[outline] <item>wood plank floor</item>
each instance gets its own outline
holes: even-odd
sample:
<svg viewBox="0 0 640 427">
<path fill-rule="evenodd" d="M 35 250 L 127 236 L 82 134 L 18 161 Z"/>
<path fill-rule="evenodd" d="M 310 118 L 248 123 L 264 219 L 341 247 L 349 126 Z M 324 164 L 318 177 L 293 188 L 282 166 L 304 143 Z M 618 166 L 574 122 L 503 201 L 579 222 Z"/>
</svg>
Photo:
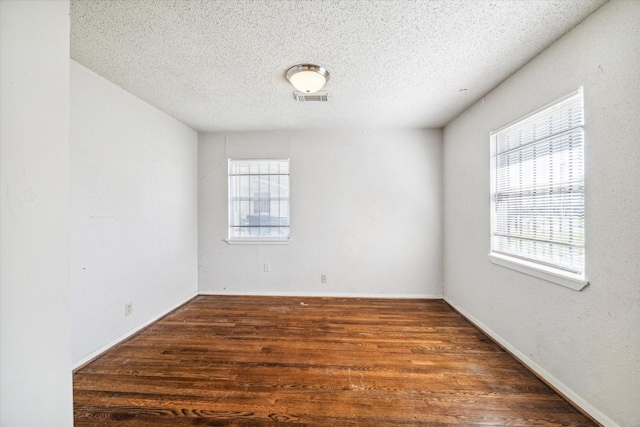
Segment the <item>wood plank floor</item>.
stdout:
<svg viewBox="0 0 640 427">
<path fill-rule="evenodd" d="M 429 425 L 452 426 L 595 426 L 520 364 L 441 300 L 426 300 L 200 296 L 74 373 L 74 409 L 76 426 L 259 426 L 285 422 L 319 426 L 414 426 Z"/>
</svg>

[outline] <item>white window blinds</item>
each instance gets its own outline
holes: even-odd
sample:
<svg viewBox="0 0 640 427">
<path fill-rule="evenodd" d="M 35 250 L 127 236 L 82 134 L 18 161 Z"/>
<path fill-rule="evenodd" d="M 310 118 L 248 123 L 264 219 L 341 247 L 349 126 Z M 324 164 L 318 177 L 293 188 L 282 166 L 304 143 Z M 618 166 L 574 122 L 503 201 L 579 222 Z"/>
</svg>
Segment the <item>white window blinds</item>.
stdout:
<svg viewBox="0 0 640 427">
<path fill-rule="evenodd" d="M 491 248 L 492 252 L 539 265 L 544 268 L 580 279 L 584 277 L 585 251 L 584 208 L 584 112 L 582 87 L 557 102 L 491 134 L 492 156 L 492 233 Z"/>
<path fill-rule="evenodd" d="M 290 238 L 289 174 L 289 160 L 229 160 L 229 239 L 258 239 L 262 240 L 273 239 L 282 240 Z"/>
</svg>

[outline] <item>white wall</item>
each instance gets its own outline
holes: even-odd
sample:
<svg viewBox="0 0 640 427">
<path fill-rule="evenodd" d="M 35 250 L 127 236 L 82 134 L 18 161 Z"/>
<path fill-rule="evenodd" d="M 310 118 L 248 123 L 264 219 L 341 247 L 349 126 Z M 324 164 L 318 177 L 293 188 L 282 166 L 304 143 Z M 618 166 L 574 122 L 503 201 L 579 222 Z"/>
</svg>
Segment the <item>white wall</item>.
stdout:
<svg viewBox="0 0 640 427">
<path fill-rule="evenodd" d="M 442 296 L 441 229 L 441 130 L 412 130 L 377 132 L 349 131 L 327 131 L 215 133 L 201 135 L 199 147 L 199 249 L 200 289 L 201 293 L 246 294 L 382 296 Z M 288 245 L 229 245 L 223 241 L 227 234 L 227 158 L 290 158 L 292 206 L 291 210 L 292 242 Z M 263 263 L 270 263 L 271 273 L 263 272 Z M 327 283 L 320 283 L 320 274 L 327 274 Z"/>
<path fill-rule="evenodd" d="M 446 127 L 444 131 L 444 256 L 445 298 L 488 330 L 606 425 L 640 426 L 640 238 L 640 125 L 640 1 L 613 1 L 608 3 Z M 586 267 L 590 286 L 579 293 L 490 263 L 487 257 L 489 250 L 489 132 L 572 91 L 584 85 L 586 116 Z"/>
<path fill-rule="evenodd" d="M 0 8 L 0 167 L 0 236 L 0 425 L 9 427 L 34 426 L 69 426 L 73 423 L 72 412 L 71 351 L 69 317 L 69 40 L 70 29 L 68 1 L 0 1 Z"/>
<path fill-rule="evenodd" d="M 197 294 L 197 133 L 75 62 L 71 60 L 71 291 L 72 353 L 74 365 L 81 363 L 108 345 Z M 133 302 L 133 315 L 125 317 L 124 307 L 127 302 Z"/>
</svg>

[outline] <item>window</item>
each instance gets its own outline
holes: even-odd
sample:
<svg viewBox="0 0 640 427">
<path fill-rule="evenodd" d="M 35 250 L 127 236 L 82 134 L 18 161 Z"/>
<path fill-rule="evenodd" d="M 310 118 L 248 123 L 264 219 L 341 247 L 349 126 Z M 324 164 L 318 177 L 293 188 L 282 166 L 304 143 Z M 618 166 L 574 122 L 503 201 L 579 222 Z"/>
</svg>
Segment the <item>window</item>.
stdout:
<svg viewBox="0 0 640 427">
<path fill-rule="evenodd" d="M 584 175 L 583 157 L 584 149 L 584 120 L 583 93 L 581 88 L 561 99 L 491 134 L 491 193 L 492 197 L 491 226 L 491 250 L 490 257 L 493 262 L 576 289 L 581 289 L 588 284 L 585 280 Z"/>
<path fill-rule="evenodd" d="M 228 238 L 227 242 L 231 243 L 264 242 L 279 243 L 288 242 L 290 238 L 289 170 L 289 160 L 235 160 L 229 159 L 229 207 Z"/>
</svg>

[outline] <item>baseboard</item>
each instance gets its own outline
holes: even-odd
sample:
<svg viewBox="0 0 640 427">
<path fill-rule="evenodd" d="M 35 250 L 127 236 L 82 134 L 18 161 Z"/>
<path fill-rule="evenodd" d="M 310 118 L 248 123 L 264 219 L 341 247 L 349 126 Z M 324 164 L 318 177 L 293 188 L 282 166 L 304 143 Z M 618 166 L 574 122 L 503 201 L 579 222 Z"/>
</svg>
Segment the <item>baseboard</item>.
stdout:
<svg viewBox="0 0 640 427">
<path fill-rule="evenodd" d="M 489 328 L 480 321 L 446 297 L 443 297 L 444 301 L 457 311 L 470 322 L 501 346 L 547 384 L 579 410 L 597 422 L 608 427 L 622 427 L 612 420 L 584 399 L 568 386 L 560 381 L 533 360 L 517 349 L 510 344 L 498 334 Z"/>
<path fill-rule="evenodd" d="M 373 294 L 351 293 L 322 293 L 288 292 L 230 292 L 208 291 L 200 291 L 198 295 L 226 295 L 231 296 L 235 295 L 240 296 L 271 296 L 294 297 L 310 297 L 345 298 L 378 298 L 401 299 L 443 299 L 443 295 L 421 294 Z"/>
<path fill-rule="evenodd" d="M 100 356 L 107 351 L 126 340 L 143 329 L 181 307 L 198 295 L 197 291 L 181 302 L 160 313 L 160 314 L 137 326 L 118 338 L 102 346 L 88 355 L 77 361 L 72 366 L 72 372 L 78 370 Z"/>
</svg>

